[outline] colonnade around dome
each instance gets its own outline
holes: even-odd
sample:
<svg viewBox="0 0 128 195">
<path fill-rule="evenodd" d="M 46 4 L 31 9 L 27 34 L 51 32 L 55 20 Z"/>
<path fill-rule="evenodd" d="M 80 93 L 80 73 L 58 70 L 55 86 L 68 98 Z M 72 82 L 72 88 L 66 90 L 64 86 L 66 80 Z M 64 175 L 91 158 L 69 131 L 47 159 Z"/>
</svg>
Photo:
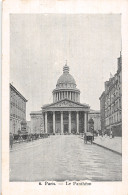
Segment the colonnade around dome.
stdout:
<svg viewBox="0 0 128 195">
<path fill-rule="evenodd" d="M 53 102 L 58 102 L 56 101 L 62 100 L 66 98 L 73 101 L 78 102 L 80 102 L 80 95 L 77 91 L 71 90 L 73 91 L 69 90 L 65 90 L 67 89 L 63 90 L 60 90 L 56 91 L 53 95 Z"/>
</svg>

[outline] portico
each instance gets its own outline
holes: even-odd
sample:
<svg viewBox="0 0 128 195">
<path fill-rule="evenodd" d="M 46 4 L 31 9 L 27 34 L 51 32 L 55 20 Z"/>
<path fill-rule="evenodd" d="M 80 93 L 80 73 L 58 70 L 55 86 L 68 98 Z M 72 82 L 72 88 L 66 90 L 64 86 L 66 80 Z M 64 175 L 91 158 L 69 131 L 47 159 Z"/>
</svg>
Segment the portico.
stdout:
<svg viewBox="0 0 128 195">
<path fill-rule="evenodd" d="M 42 107 L 42 112 L 44 119 L 44 129 L 45 133 L 54 134 L 72 134 L 70 133 L 76 134 L 83 133 L 87 131 L 88 129 L 88 117 L 89 107 L 88 105 L 84 105 L 77 102 L 74 102 L 70 100 L 66 99 L 65 99 L 58 102 L 45 106 Z"/>
</svg>

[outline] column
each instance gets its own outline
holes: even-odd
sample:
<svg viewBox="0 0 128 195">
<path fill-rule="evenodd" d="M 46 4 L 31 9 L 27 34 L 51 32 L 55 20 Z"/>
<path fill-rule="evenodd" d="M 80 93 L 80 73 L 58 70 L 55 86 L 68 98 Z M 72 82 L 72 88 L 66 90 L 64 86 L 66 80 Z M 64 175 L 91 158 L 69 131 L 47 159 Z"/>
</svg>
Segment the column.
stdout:
<svg viewBox="0 0 128 195">
<path fill-rule="evenodd" d="M 64 90 L 64 98 L 66 98 L 66 92 Z"/>
<path fill-rule="evenodd" d="M 53 132 L 55 135 L 55 111 L 53 111 Z"/>
<path fill-rule="evenodd" d="M 47 112 L 45 112 L 45 133 L 49 133 L 47 131 Z"/>
<path fill-rule="evenodd" d="M 77 127 L 77 132 L 79 135 L 79 112 L 77 112 L 76 115 Z"/>
<path fill-rule="evenodd" d="M 57 102 L 57 94 L 56 92 L 55 95 L 56 98 L 55 98 Z"/>
<path fill-rule="evenodd" d="M 63 134 L 63 111 L 61 111 L 61 134 Z"/>
<path fill-rule="evenodd" d="M 72 93 L 72 101 L 73 99 L 73 91 Z"/>
<path fill-rule="evenodd" d="M 84 113 L 84 132 L 86 133 L 88 129 L 88 115 L 85 111 Z"/>
<path fill-rule="evenodd" d="M 69 98 L 71 101 L 71 92 L 69 92 Z"/>
<path fill-rule="evenodd" d="M 78 102 L 80 102 L 80 94 L 78 92 Z"/>
<path fill-rule="evenodd" d="M 71 111 L 69 111 L 69 133 L 71 133 Z"/>
<path fill-rule="evenodd" d="M 77 103 L 77 93 L 75 93 L 75 100 Z"/>
<path fill-rule="evenodd" d="M 76 102 L 78 102 L 78 93 L 76 93 Z"/>
<path fill-rule="evenodd" d="M 56 92 L 56 101 L 58 101 L 58 94 Z"/>
</svg>

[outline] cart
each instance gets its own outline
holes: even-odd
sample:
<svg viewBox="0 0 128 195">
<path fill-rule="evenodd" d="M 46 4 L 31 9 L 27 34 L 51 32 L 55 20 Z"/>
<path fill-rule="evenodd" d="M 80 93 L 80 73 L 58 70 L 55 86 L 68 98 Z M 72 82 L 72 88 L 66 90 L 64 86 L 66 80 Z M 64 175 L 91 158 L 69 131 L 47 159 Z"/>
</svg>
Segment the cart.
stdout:
<svg viewBox="0 0 128 195">
<path fill-rule="evenodd" d="M 86 132 L 84 135 L 84 143 L 88 144 L 87 143 L 87 142 L 91 142 L 92 145 L 93 138 L 93 134 L 90 132 Z"/>
</svg>

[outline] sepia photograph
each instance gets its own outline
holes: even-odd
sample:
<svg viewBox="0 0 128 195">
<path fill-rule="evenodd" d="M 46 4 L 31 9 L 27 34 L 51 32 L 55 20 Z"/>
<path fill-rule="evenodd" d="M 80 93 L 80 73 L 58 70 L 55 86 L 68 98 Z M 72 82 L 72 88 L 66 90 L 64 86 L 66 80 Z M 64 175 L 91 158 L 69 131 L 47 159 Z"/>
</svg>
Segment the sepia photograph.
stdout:
<svg viewBox="0 0 128 195">
<path fill-rule="evenodd" d="M 10 27 L 10 51 L 9 80 L 9 128 L 8 132 L 9 138 L 9 182 L 48 182 L 53 181 L 57 182 L 74 181 L 92 181 L 90 182 L 122 181 L 122 47 L 121 24 L 121 14 L 56 14 L 52 13 L 42 14 L 18 14 L 13 13 L 9 15 Z"/>
</svg>

